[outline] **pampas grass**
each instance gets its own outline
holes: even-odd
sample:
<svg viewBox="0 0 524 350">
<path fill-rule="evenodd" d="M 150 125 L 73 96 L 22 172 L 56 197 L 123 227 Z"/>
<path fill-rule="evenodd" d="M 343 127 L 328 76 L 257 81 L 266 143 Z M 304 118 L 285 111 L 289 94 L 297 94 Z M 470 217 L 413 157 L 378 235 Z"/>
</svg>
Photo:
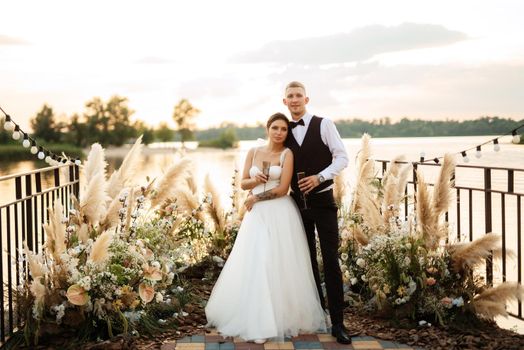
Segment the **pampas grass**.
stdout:
<svg viewBox="0 0 524 350">
<path fill-rule="evenodd" d="M 360 151 L 357 157 L 357 166 L 356 164 L 358 170 L 356 180 L 356 184 L 355 192 L 353 196 L 353 201 L 351 211 L 356 213 L 364 204 L 362 202 L 361 197 L 368 189 L 369 184 L 374 177 L 374 163 L 372 159 L 370 159 L 371 152 L 369 142 L 370 138 L 369 134 L 365 133 L 361 138 L 362 146 Z"/>
<path fill-rule="evenodd" d="M 106 201 L 107 199 L 105 178 L 103 173 L 99 172 L 89 181 L 85 190 L 81 193 L 80 202 L 80 211 L 83 217 L 84 216 L 88 223 L 92 224 L 93 226 L 97 224 L 106 210 Z"/>
<path fill-rule="evenodd" d="M 333 190 L 334 196 L 335 201 L 339 207 L 341 207 L 343 203 L 344 199 L 344 195 L 346 192 L 345 172 L 343 171 L 339 173 L 339 175 L 334 178 L 334 186 Z"/>
<path fill-rule="evenodd" d="M 453 177 L 455 169 L 455 163 L 454 156 L 448 153 L 444 157 L 439 176 L 437 181 L 435 184 L 433 194 L 433 209 L 435 212 L 435 216 L 439 216 L 447 211 L 451 202 L 451 192 L 453 184 Z"/>
<path fill-rule="evenodd" d="M 471 303 L 472 307 L 476 313 L 484 317 L 491 319 L 499 315 L 507 317 L 508 315 L 505 306 L 509 301 L 517 300 L 522 301 L 524 297 L 524 289 L 519 283 L 503 283 L 495 287 L 488 289 L 477 295 Z"/>
<path fill-rule="evenodd" d="M 112 238 L 112 233 L 109 231 L 105 231 L 97 238 L 92 247 L 91 252 L 88 258 L 88 261 L 92 261 L 94 263 L 101 263 L 105 261 L 109 257 L 109 253 L 108 249 L 110 245 Z"/>
<path fill-rule="evenodd" d="M 440 237 L 438 225 L 438 217 L 432 207 L 432 198 L 427 185 L 423 178 L 423 176 L 419 170 L 417 170 L 417 184 L 418 184 L 416 196 L 416 211 L 418 230 L 423 238 L 425 247 L 431 250 L 435 249 L 438 245 Z"/>
<path fill-rule="evenodd" d="M 162 204 L 163 201 L 171 197 L 175 190 L 177 181 L 184 178 L 190 164 L 190 159 L 184 158 L 176 164 L 172 165 L 164 175 L 158 182 L 158 184 L 155 190 L 156 194 L 151 200 L 151 207 L 156 207 Z"/>
<path fill-rule="evenodd" d="M 223 232 L 225 227 L 225 212 L 221 204 L 219 193 L 217 191 L 208 174 L 207 174 L 205 178 L 205 182 L 204 187 L 207 194 L 211 196 L 211 203 L 207 203 L 206 210 L 212 220 L 217 231 Z"/>
<path fill-rule="evenodd" d="M 88 184 L 100 172 L 105 179 L 105 169 L 107 165 L 105 158 L 105 151 L 99 143 L 96 143 L 92 145 L 86 161 L 84 164 L 83 170 L 85 181 Z"/>
<path fill-rule="evenodd" d="M 472 269 L 477 266 L 490 256 L 493 251 L 496 254 L 500 252 L 501 248 L 501 243 L 500 236 L 492 233 L 489 233 L 469 243 L 460 243 L 448 246 L 451 257 L 453 270 L 458 273 L 468 269 Z"/>
<path fill-rule="evenodd" d="M 30 251 L 28 247 L 26 242 L 24 242 L 24 248 L 25 254 L 27 258 L 29 271 L 30 272 L 33 279 L 36 279 L 45 275 L 46 270 L 43 264 L 43 260 L 41 255 L 39 254 L 37 255 Z"/>
<path fill-rule="evenodd" d="M 65 226 L 62 222 L 64 216 L 63 212 L 63 208 L 59 200 L 56 200 L 54 204 L 52 209 L 49 209 L 49 218 L 48 222 L 43 225 L 44 230 L 46 234 L 46 240 L 45 247 L 49 253 L 53 256 L 56 261 L 60 260 L 60 255 L 66 250 L 65 233 Z"/>
<path fill-rule="evenodd" d="M 112 199 L 103 218 L 100 222 L 100 228 L 102 231 L 118 225 L 119 221 L 120 221 L 119 216 L 119 212 L 122 207 L 122 203 L 120 201 L 120 197 L 124 195 L 127 191 L 129 190 L 125 188 L 120 191 L 120 193 Z"/>
<path fill-rule="evenodd" d="M 114 199 L 120 192 L 124 187 L 130 185 L 133 176 L 141 160 L 140 156 L 143 148 L 142 139 L 141 135 L 136 141 L 125 157 L 119 169 L 113 173 L 109 179 L 107 187 L 107 193 L 110 199 Z"/>
</svg>

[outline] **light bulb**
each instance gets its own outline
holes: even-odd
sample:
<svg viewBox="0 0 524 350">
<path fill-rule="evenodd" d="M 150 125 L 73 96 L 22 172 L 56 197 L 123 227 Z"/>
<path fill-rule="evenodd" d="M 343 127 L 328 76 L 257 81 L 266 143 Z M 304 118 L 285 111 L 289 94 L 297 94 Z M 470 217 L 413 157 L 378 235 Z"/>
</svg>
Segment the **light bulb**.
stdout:
<svg viewBox="0 0 524 350">
<path fill-rule="evenodd" d="M 482 154 L 480 150 L 477 150 L 475 154 L 476 159 L 477 158 L 481 158 Z"/>
<path fill-rule="evenodd" d="M 12 135 L 12 138 L 15 140 L 19 140 L 21 135 L 20 136 L 20 132 L 18 131 L 14 131 Z"/>
<path fill-rule="evenodd" d="M 520 135 L 516 134 L 513 137 L 512 141 L 515 145 L 516 144 L 520 143 Z"/>
<path fill-rule="evenodd" d="M 23 147 L 25 148 L 29 148 L 31 144 L 30 141 L 26 138 L 25 138 L 22 143 Z"/>
<path fill-rule="evenodd" d="M 38 152 L 38 156 L 37 154 L 38 159 L 42 160 L 42 158 L 43 160 L 45 156 L 43 151 Z"/>
<path fill-rule="evenodd" d="M 49 164 L 49 163 L 51 159 L 51 157 L 50 156 L 46 156 L 45 158 L 45 162 Z"/>
<path fill-rule="evenodd" d="M 500 146 L 498 143 L 494 145 L 494 150 L 495 152 L 499 152 L 500 150 Z"/>
<path fill-rule="evenodd" d="M 38 152 L 38 148 L 36 146 L 32 146 L 30 149 L 30 152 L 33 154 L 37 154 Z"/>
<path fill-rule="evenodd" d="M 11 121 L 9 120 L 4 123 L 4 128 L 6 131 L 10 131 L 14 130 L 15 126 L 15 124 Z"/>
<path fill-rule="evenodd" d="M 77 161 L 76 159 L 74 163 L 76 164 L 74 165 L 80 166 L 81 164 L 81 160 L 77 159 Z"/>
<path fill-rule="evenodd" d="M 423 158 L 425 157 L 425 152 L 423 151 L 421 152 L 420 153 L 420 157 Z"/>
</svg>

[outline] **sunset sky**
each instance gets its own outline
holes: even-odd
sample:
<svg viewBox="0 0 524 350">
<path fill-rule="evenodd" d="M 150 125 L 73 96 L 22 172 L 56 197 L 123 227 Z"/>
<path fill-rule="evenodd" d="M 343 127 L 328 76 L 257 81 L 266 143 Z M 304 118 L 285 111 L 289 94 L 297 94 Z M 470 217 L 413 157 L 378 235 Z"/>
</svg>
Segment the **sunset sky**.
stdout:
<svg viewBox="0 0 524 350">
<path fill-rule="evenodd" d="M 47 102 L 59 116 L 83 112 L 85 102 L 96 96 L 106 99 L 115 94 L 129 98 L 129 105 L 135 112 L 133 118 L 145 120 L 150 126 L 171 119 L 174 104 L 185 97 L 202 112 L 195 121 L 201 129 L 227 121 L 253 125 L 277 111 L 287 111 L 282 104 L 283 88 L 289 80 L 299 80 L 306 84 L 310 98 L 309 111 L 334 119 L 357 117 L 370 120 L 388 116 L 397 121 L 402 117 L 432 119 L 464 119 L 490 115 L 524 119 L 524 1 L 432 1 L 354 1 L 350 0 L 300 1 L 269 0 L 261 1 L 97 1 L 21 1 L 2 2 L 0 9 L 0 106 L 26 129 L 30 118 Z"/>
</svg>

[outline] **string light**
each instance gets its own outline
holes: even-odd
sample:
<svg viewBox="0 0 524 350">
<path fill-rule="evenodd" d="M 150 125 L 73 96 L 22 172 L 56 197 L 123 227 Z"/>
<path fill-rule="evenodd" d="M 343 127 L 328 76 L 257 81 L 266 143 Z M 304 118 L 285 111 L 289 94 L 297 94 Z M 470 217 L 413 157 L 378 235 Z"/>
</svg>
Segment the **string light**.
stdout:
<svg viewBox="0 0 524 350">
<path fill-rule="evenodd" d="M 468 163 L 469 161 L 469 159 L 467 155 L 466 151 L 462 151 L 461 154 L 463 158 L 464 163 Z"/>
<path fill-rule="evenodd" d="M 481 144 L 456 153 L 461 154 L 465 163 L 469 162 L 469 159 L 466 153 L 471 150 L 476 149 L 475 158 L 481 158 L 482 156 L 481 150 L 483 146 L 489 143 L 493 143 L 493 148 L 496 153 L 500 151 L 499 139 L 504 136 L 509 135 L 511 132 L 512 138 L 512 143 L 520 143 L 521 138 L 517 131 L 522 128 L 524 128 L 524 123 L 511 131 L 497 137 L 489 140 Z M 421 157 L 420 163 L 431 161 L 431 160 L 438 164 L 438 159 L 443 159 L 442 155 L 441 157 L 437 157 L 432 159 L 425 160 Z"/>
<path fill-rule="evenodd" d="M 30 143 L 29 138 L 27 134 L 25 133 L 23 133 L 24 137 L 23 138 L 22 144 L 24 148 L 29 148 L 31 144 L 31 141 Z"/>
<path fill-rule="evenodd" d="M 20 131 L 20 129 L 18 125 L 15 125 L 14 131 L 12 135 L 12 138 L 15 140 L 19 140 L 21 136 Z"/>
<path fill-rule="evenodd" d="M 482 154 L 481 151 L 481 147 L 480 145 L 476 147 L 476 151 L 475 156 L 477 158 L 481 158 Z"/>
<path fill-rule="evenodd" d="M 3 129 L 9 132 L 12 132 L 11 137 L 15 140 L 19 140 L 23 135 L 22 146 L 25 148 L 29 148 L 31 154 L 36 154 L 38 159 L 43 160 L 47 163 L 51 165 L 58 165 L 61 163 L 68 164 L 66 163 L 71 162 L 78 166 L 82 165 L 81 164 L 81 160 L 77 158 L 71 158 L 64 155 L 64 157 L 60 157 L 42 147 L 37 145 L 35 140 L 30 137 L 27 133 L 21 130 L 20 126 L 13 121 L 10 115 L 8 115 L 0 106 L 0 111 L 4 114 L 4 118 L 0 118 L 0 125 L 3 120 Z"/>
<path fill-rule="evenodd" d="M 44 160 L 45 155 L 43 150 L 41 146 L 37 149 L 39 149 L 39 151 L 37 155 L 38 159 L 42 160 L 43 158 Z"/>
<path fill-rule="evenodd" d="M 5 119 L 4 125 L 4 129 L 7 131 L 10 131 L 14 130 L 15 126 L 15 125 L 12 121 L 10 116 L 6 114 Z"/>
<path fill-rule="evenodd" d="M 512 136 L 513 136 L 512 141 L 515 145 L 516 144 L 520 143 L 520 135 L 517 134 L 517 129 L 514 129 L 512 132 Z"/>
<path fill-rule="evenodd" d="M 38 152 L 38 146 L 37 148 L 36 143 L 33 139 L 31 142 L 31 147 L 30 152 L 33 154 L 37 154 Z"/>
<path fill-rule="evenodd" d="M 493 144 L 494 142 L 494 146 L 493 148 L 495 152 L 499 152 L 500 150 L 500 146 L 498 140 L 499 139 L 494 139 Z"/>
</svg>

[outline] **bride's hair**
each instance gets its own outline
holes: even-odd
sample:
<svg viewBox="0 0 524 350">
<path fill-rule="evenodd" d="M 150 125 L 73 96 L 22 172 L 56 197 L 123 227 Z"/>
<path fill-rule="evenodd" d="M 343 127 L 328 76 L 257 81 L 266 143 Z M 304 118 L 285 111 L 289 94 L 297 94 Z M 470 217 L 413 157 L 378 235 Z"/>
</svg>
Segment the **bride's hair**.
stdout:
<svg viewBox="0 0 524 350">
<path fill-rule="evenodd" d="M 268 130 L 269 128 L 274 121 L 278 120 L 282 120 L 289 124 L 289 119 L 282 113 L 278 112 L 269 117 L 266 126 Z"/>
</svg>

